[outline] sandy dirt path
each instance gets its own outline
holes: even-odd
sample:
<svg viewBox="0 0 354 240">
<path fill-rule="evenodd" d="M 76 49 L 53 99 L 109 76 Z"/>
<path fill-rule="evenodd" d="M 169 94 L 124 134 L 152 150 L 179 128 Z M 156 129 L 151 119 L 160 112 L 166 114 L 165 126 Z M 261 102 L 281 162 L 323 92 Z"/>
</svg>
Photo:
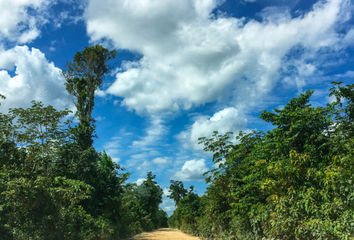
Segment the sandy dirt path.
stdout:
<svg viewBox="0 0 354 240">
<path fill-rule="evenodd" d="M 174 229 L 166 228 L 162 228 L 151 232 L 142 233 L 131 238 L 127 239 L 128 240 L 200 240 L 200 238 L 190 236 L 181 232 L 181 231 Z"/>
</svg>

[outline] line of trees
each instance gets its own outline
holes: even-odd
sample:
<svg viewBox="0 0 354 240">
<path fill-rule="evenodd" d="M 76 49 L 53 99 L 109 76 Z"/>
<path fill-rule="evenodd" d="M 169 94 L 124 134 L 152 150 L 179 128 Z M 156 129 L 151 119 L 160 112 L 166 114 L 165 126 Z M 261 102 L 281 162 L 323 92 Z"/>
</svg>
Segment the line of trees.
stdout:
<svg viewBox="0 0 354 240">
<path fill-rule="evenodd" d="M 205 151 L 213 152 L 213 162 L 220 165 L 206 174 L 207 190 L 203 196 L 196 195 L 192 186 L 188 191 L 180 181 L 171 181 L 170 198 L 175 201 L 176 209 L 168 220 L 165 212 L 159 208 L 163 192 L 154 179 L 155 175 L 149 172 L 146 179 L 140 186 L 126 183 L 129 175 L 104 152 L 99 152 L 92 146 L 95 136 L 95 121 L 92 117 L 95 92 L 111 68 L 108 63 L 117 53 L 96 45 L 77 53 L 63 72 L 66 82 L 66 88 L 73 98 L 77 109 L 76 116 L 80 123 L 74 124 L 67 109 L 61 111 L 34 101 L 29 109 L 13 108 L 6 114 L 0 112 L 0 238 L 5 240 L 50 239 L 117 239 L 133 234 L 168 225 L 207 239 L 260 239 L 265 238 L 288 239 L 354 239 L 354 84 L 343 86 L 341 82 L 334 82 L 329 94 L 337 100 L 324 107 L 312 107 L 309 103 L 313 91 L 308 91 L 297 98 L 292 99 L 283 109 L 272 112 L 264 111 L 259 118 L 274 125 L 274 129 L 268 132 L 256 131 L 239 134 L 237 145 L 229 142 L 229 133 L 222 135 L 215 132 L 213 138 L 200 138 L 205 145 Z M 6 99 L 1 94 L 0 99 Z"/>
<path fill-rule="evenodd" d="M 309 103 L 313 91 L 307 91 L 299 97 L 293 99 L 282 109 L 276 109 L 272 112 L 265 111 L 261 113 L 260 118 L 274 125 L 274 129 L 268 132 L 256 131 L 249 133 L 240 133 L 237 138 L 238 144 L 229 143 L 229 133 L 220 136 L 216 131 L 211 139 L 199 138 L 205 145 L 205 151 L 213 152 L 213 161 L 220 166 L 206 173 L 207 191 L 200 197 L 191 190 L 184 189 L 182 182 L 171 181 L 171 197 L 176 202 L 176 209 L 168 221 L 169 226 L 200 236 L 205 239 L 260 239 L 267 238 L 288 240 L 333 239 L 354 239 L 354 84 L 343 86 L 341 82 L 331 82 L 335 85 L 330 90 L 330 95 L 336 99 L 333 103 L 329 103 L 324 107 L 312 107 Z"/>
<path fill-rule="evenodd" d="M 125 183 L 130 176 L 104 152 L 99 152 L 92 146 L 95 135 L 95 121 L 92 116 L 95 92 L 110 69 L 109 61 L 115 57 L 117 51 L 109 51 L 101 46 L 95 45 L 77 53 L 74 57 L 74 61 L 67 64 L 67 70 L 62 71 L 66 81 L 66 88 L 73 98 L 77 109 L 75 115 L 79 121 L 78 125 L 73 123 L 73 119 L 69 118 L 70 110 L 59 111 L 50 106 L 45 106 L 40 102 L 33 101 L 31 107 L 27 109 L 18 108 L 10 109 L 8 113 L 0 113 L 0 239 L 4 240 L 53 239 L 83 240 L 96 239 L 120 239 L 126 236 L 167 226 L 167 214 L 158 207 L 162 200 L 163 190 L 156 184 L 155 175 L 149 172 L 145 181 L 140 185 Z M 0 98 L 5 99 L 1 94 Z"/>
</svg>

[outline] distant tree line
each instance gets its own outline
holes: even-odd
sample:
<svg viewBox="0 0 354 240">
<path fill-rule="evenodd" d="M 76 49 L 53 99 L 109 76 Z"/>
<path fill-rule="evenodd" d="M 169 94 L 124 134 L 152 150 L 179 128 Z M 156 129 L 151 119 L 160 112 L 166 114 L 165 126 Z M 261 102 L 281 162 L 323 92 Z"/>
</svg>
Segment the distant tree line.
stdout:
<svg viewBox="0 0 354 240">
<path fill-rule="evenodd" d="M 8 113 L 0 113 L 0 240 L 49 240 L 59 240 L 120 239 L 126 236 L 167 226 L 167 214 L 158 207 L 162 200 L 163 190 L 156 184 L 155 175 L 149 172 L 145 181 L 140 185 L 125 183 L 130 176 L 104 152 L 99 152 L 92 146 L 95 135 L 95 121 L 92 117 L 95 92 L 102 84 L 103 79 L 110 69 L 108 62 L 115 57 L 117 51 L 109 51 L 101 46 L 96 45 L 85 49 L 74 56 L 74 61 L 67 64 L 67 70 L 62 71 L 66 81 L 66 89 L 73 97 L 77 110 L 75 114 L 80 123 L 74 124 L 72 119 L 68 118 L 69 110 L 58 111 L 51 106 L 45 106 L 40 102 L 32 101 L 32 107 L 26 109 L 18 108 L 10 109 Z M 5 99 L 4 95 L 0 95 L 0 99 Z"/>
<path fill-rule="evenodd" d="M 307 91 L 299 97 L 293 99 L 282 109 L 276 109 L 272 112 L 264 111 L 259 118 L 274 125 L 274 129 L 266 132 L 254 131 L 247 133 L 240 132 L 237 137 L 238 143 L 233 145 L 229 140 L 230 133 L 221 136 L 216 131 L 211 139 L 199 138 L 205 145 L 205 151 L 213 152 L 213 161 L 220 166 L 206 173 L 207 191 L 201 196 L 185 189 L 182 182 L 172 181 L 170 198 L 175 201 L 176 209 L 168 221 L 169 226 L 208 239 L 237 239 L 241 240 L 266 238 L 270 239 L 295 240 L 326 239 L 330 240 L 343 239 L 354 239 L 354 84 L 343 86 L 341 82 L 331 82 L 335 86 L 330 89 L 330 95 L 336 100 L 325 107 L 312 107 L 309 103 L 313 91 Z"/>
</svg>

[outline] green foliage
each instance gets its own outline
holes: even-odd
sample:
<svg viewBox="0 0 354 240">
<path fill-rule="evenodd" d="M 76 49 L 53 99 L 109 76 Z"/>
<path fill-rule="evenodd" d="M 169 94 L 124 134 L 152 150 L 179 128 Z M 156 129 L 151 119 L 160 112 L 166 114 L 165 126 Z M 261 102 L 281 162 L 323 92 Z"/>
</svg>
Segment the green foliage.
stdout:
<svg viewBox="0 0 354 240">
<path fill-rule="evenodd" d="M 158 228 L 167 228 L 168 226 L 168 222 L 167 224 L 168 219 L 168 215 L 167 214 L 164 210 L 160 209 L 159 209 L 156 215 L 157 217 L 157 224 Z"/>
<path fill-rule="evenodd" d="M 187 232 L 191 233 L 195 232 L 198 226 L 197 225 L 197 221 L 198 219 L 201 215 L 201 202 L 200 198 L 197 194 L 193 192 L 194 187 L 192 186 L 189 191 L 187 195 L 180 200 L 177 205 L 179 215 L 181 216 L 179 220 L 181 221 L 180 229 Z"/>
<path fill-rule="evenodd" d="M 184 187 L 182 182 L 181 181 L 177 181 L 171 180 L 171 184 L 169 189 L 170 193 L 168 196 L 169 198 L 174 200 L 175 204 L 179 204 L 178 203 L 183 197 L 185 197 L 188 192 Z"/>
<path fill-rule="evenodd" d="M 95 45 L 90 47 L 86 47 L 82 52 L 77 52 L 74 57 L 73 62 L 67 62 L 67 70 L 63 70 L 62 73 L 66 80 L 65 86 L 70 95 L 74 98 L 74 102 L 77 109 L 77 113 L 80 123 L 76 128 L 75 131 L 78 138 L 79 145 L 84 149 L 91 147 L 93 142 L 92 138 L 95 127 L 95 122 L 92 117 L 92 113 L 94 106 L 95 91 L 99 89 L 102 85 L 105 75 L 110 71 L 111 67 L 108 62 L 116 57 L 117 51 L 115 50 L 110 51 L 99 45 Z"/>
<path fill-rule="evenodd" d="M 156 175 L 152 175 L 152 172 L 148 172 L 146 180 L 137 188 L 138 193 L 140 194 L 139 203 L 142 209 L 150 215 L 153 224 L 153 228 L 157 228 L 158 227 L 159 219 L 158 220 L 159 204 L 163 202 L 162 201 L 163 189 L 159 186 L 158 186 L 156 181 L 154 181 Z"/>
<path fill-rule="evenodd" d="M 149 172 L 146 180 L 140 186 L 125 184 L 129 176 L 120 166 L 113 162 L 106 152 L 98 153 L 93 147 L 83 150 L 78 143 L 75 135 L 70 128 L 71 121 L 63 121 L 71 111 L 58 111 L 50 106 L 44 107 L 42 103 L 33 102 L 31 108 L 25 109 L 10 109 L 9 114 L 0 114 L 0 127 L 1 131 L 0 142 L 0 239 L 114 239 L 143 231 L 148 231 L 167 225 L 167 217 L 165 212 L 158 207 L 162 200 L 162 190 L 154 180 L 156 176 Z"/>
<path fill-rule="evenodd" d="M 176 210 L 169 220 L 170 226 L 190 226 L 186 230 L 205 238 L 238 239 L 260 239 L 264 238 L 285 239 L 354 239 L 354 192 L 353 183 L 354 179 L 353 130 L 354 108 L 354 85 L 343 86 L 339 83 L 334 82 L 335 87 L 331 89 L 330 96 L 336 96 L 336 102 L 329 104 L 325 107 L 313 107 L 308 103 L 314 91 L 308 91 L 297 98 L 292 99 L 282 110 L 275 109 L 274 112 L 263 111 L 260 118 L 274 125 L 274 129 L 266 133 L 262 132 L 240 133 L 237 138 L 239 143 L 235 145 L 229 142 L 229 133 L 220 136 L 216 131 L 211 139 L 200 138 L 205 145 L 205 150 L 214 153 L 213 158 L 214 163 L 221 163 L 219 167 L 208 172 L 206 180 L 209 184 L 206 193 L 201 199 L 198 209 L 192 211 L 186 210 L 196 205 L 185 197 L 180 200 Z"/>
<path fill-rule="evenodd" d="M 8 114 L 1 114 L 0 127 L 1 131 L 0 148 L 0 207 L 1 225 L 0 230 L 5 239 L 43 239 L 47 238 L 54 239 L 86 239 L 89 229 L 85 232 L 84 227 L 89 218 L 83 209 L 79 207 L 78 203 L 91 198 L 93 187 L 84 182 L 76 179 L 69 179 L 64 176 L 56 175 L 55 163 L 60 160 L 59 150 L 71 141 L 70 134 L 67 128 L 68 121 L 62 123 L 62 119 L 68 114 L 69 110 L 57 111 L 52 106 L 44 107 L 42 103 L 33 102 L 32 108 L 26 109 L 10 109 Z M 70 223 L 74 219 L 66 217 L 76 211 L 86 217 L 74 227 Z M 75 238 L 73 234 L 72 230 L 76 231 Z"/>
<path fill-rule="evenodd" d="M 93 110 L 94 104 L 95 91 L 100 87 L 101 87 L 105 76 L 110 70 L 111 66 L 106 63 L 115 58 L 117 51 L 115 50 L 110 51 L 99 45 L 95 45 L 90 47 L 86 47 L 82 52 L 77 52 L 74 57 L 72 62 L 67 62 L 67 70 L 63 70 L 62 73 L 66 80 L 65 86 L 70 95 L 76 98 L 75 103 L 78 110 L 79 120 L 84 120 L 89 121 Z"/>
<path fill-rule="evenodd" d="M 159 185 L 154 181 L 155 177 L 151 172 L 148 172 L 146 180 L 139 186 L 135 184 L 125 184 L 125 193 L 123 197 L 123 205 L 126 210 L 124 217 L 126 223 L 125 229 L 128 229 L 128 231 L 135 234 L 145 231 L 151 231 L 154 229 L 167 226 L 167 214 L 163 210 L 159 209 L 159 204 L 162 203 L 162 199 L 163 191 Z"/>
<path fill-rule="evenodd" d="M 194 186 L 190 187 L 189 192 L 185 189 L 182 182 L 178 181 L 171 180 L 170 193 L 169 197 L 174 200 L 177 208 L 175 210 L 168 220 L 168 225 L 173 228 L 177 228 L 189 233 L 194 233 L 198 227 L 197 223 L 202 213 L 202 208 L 201 199 L 194 191 Z"/>
<path fill-rule="evenodd" d="M 96 45 L 76 54 L 73 63 L 68 63 L 68 71 L 62 71 L 67 80 L 66 87 L 70 94 L 75 98 L 80 123 L 72 128 L 73 120 L 67 120 L 70 110 L 58 111 L 51 106 L 45 106 L 40 102 L 33 101 L 31 107 L 27 109 L 18 108 L 12 109 L 6 114 L 0 113 L 0 239 L 5 240 L 51 239 L 86 240 L 100 240 L 119 239 L 126 236 L 143 231 L 148 231 L 167 225 L 167 217 L 165 212 L 158 207 L 162 200 L 162 190 L 154 180 L 156 176 L 149 172 L 146 180 L 140 187 L 125 183 L 130 176 L 104 152 L 99 153 L 92 147 L 94 127 L 94 121 L 91 116 L 94 102 L 94 92 L 102 83 L 104 77 L 110 68 L 106 63 L 115 57 L 116 52 L 107 50 L 100 46 Z"/>
</svg>

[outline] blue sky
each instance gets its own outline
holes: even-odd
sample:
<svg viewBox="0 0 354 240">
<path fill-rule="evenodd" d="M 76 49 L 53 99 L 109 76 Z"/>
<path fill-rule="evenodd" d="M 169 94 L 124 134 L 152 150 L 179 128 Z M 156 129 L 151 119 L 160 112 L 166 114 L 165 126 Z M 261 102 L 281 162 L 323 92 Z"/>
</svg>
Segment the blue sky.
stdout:
<svg viewBox="0 0 354 240">
<path fill-rule="evenodd" d="M 0 93 L 8 98 L 3 102 L 0 111 L 5 112 L 12 107 L 29 107 L 32 100 L 42 101 L 59 109 L 67 108 L 76 110 L 64 87 L 64 80 L 60 73 L 66 62 L 71 61 L 75 53 L 93 44 L 101 44 L 109 49 L 117 49 L 119 53 L 113 62 L 114 70 L 105 80 L 103 86 L 97 93 L 93 115 L 97 120 L 97 136 L 94 145 L 99 151 L 106 150 L 113 159 L 132 173 L 130 182 L 140 182 L 149 170 L 157 175 L 157 181 L 167 193 L 170 180 L 182 180 L 186 186 L 194 185 L 197 192 L 202 194 L 205 189 L 202 173 L 215 167 L 211 160 L 211 155 L 203 152 L 203 146 L 198 145 L 198 137 L 208 137 L 217 129 L 220 133 L 259 130 L 268 130 L 273 127 L 257 119 L 261 111 L 282 107 L 292 98 L 309 89 L 315 90 L 312 100 L 313 106 L 321 106 L 333 100 L 327 97 L 331 81 L 341 81 L 351 84 L 354 76 L 353 61 L 354 29 L 353 0 L 178 0 L 0 0 Z M 173 202 L 165 198 L 161 207 L 170 213 L 173 209 Z"/>
</svg>

